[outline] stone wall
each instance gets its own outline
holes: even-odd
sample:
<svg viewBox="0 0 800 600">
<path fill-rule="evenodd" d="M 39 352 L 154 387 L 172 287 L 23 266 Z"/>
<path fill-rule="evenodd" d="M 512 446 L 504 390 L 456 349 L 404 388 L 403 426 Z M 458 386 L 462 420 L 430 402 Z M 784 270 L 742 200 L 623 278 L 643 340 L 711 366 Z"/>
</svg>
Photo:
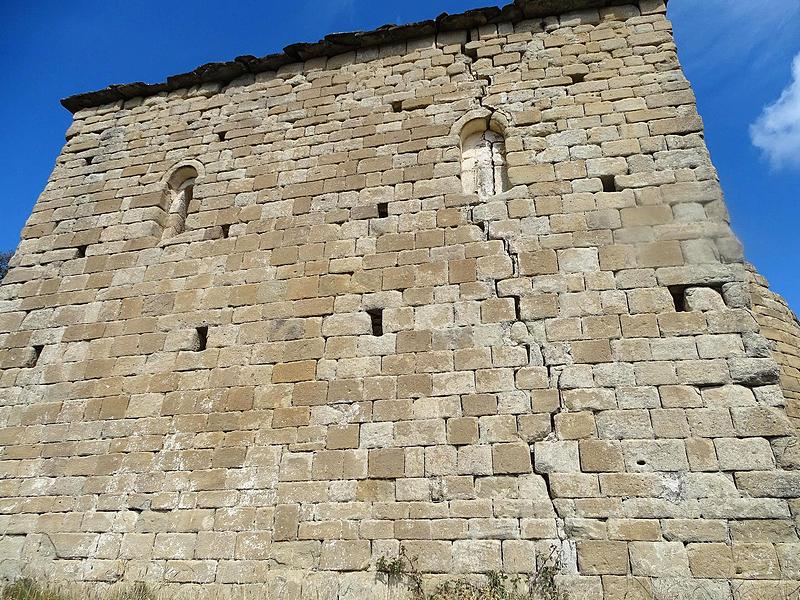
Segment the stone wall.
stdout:
<svg viewBox="0 0 800 600">
<path fill-rule="evenodd" d="M 773 355 L 781 369 L 781 386 L 788 404 L 787 411 L 792 419 L 800 419 L 800 322 L 785 300 L 768 288 L 767 280 L 751 269 L 752 282 L 751 287 L 754 314 L 761 328 L 762 335 L 772 342 Z"/>
<path fill-rule="evenodd" d="M 560 582 L 573 598 L 785 598 L 796 592 L 800 578 L 800 454 L 784 404 L 798 395 L 769 352 L 769 310 L 751 310 L 750 279 L 728 218 L 689 84 L 681 72 L 664 4 L 641 2 L 429 35 L 290 65 L 241 78 L 78 110 L 55 169 L 30 218 L 0 295 L 0 576 L 31 574 L 82 582 L 136 581 L 253 590 L 274 598 L 387 598 L 403 594 L 374 572 L 377 560 L 405 551 L 434 582 L 446 575 L 536 571 L 555 551 L 562 567 Z M 778 356 L 798 356 L 789 337 Z M 464 194 L 463 173 L 478 182 Z"/>
</svg>

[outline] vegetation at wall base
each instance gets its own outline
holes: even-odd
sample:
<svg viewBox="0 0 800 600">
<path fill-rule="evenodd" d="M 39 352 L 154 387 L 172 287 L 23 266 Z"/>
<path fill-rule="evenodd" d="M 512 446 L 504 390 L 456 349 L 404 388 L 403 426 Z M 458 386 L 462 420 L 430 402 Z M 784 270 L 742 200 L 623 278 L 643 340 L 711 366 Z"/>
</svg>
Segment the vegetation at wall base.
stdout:
<svg viewBox="0 0 800 600">
<path fill-rule="evenodd" d="M 111 591 L 106 594 L 78 594 L 64 590 L 60 586 L 44 584 L 27 578 L 0 587 L 0 600 L 156 600 L 157 596 L 149 587 L 142 583 L 137 583 L 127 588 Z"/>
<path fill-rule="evenodd" d="M 502 572 L 491 571 L 486 574 L 485 582 L 479 583 L 463 578 L 445 582 L 437 586 L 433 592 L 428 595 L 424 590 L 423 577 L 416 567 L 416 561 L 402 550 L 397 558 L 380 557 L 376 565 L 378 572 L 387 576 L 390 584 L 404 585 L 411 592 L 413 600 L 568 600 L 568 596 L 559 590 L 555 578 L 561 569 L 555 551 L 544 561 L 536 572 L 531 574 L 510 574 Z"/>
</svg>

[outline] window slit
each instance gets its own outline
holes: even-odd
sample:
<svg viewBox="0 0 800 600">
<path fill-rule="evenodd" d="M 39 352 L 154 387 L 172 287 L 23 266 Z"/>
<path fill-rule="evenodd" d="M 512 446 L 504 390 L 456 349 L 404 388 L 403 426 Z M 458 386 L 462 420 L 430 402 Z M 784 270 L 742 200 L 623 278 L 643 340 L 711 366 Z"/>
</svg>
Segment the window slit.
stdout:
<svg viewBox="0 0 800 600">
<path fill-rule="evenodd" d="M 34 356 L 32 359 L 30 366 L 32 368 L 37 366 L 39 360 L 44 349 L 44 345 L 33 345 L 34 352 Z"/>
<path fill-rule="evenodd" d="M 194 198 L 194 188 L 197 172 L 192 166 L 185 166 L 177 169 L 167 181 L 168 191 L 171 198 L 168 217 L 163 237 L 171 237 L 183 233 L 186 229 L 186 221 L 190 211 L 194 209 L 192 202 Z"/>
<path fill-rule="evenodd" d="M 208 337 L 208 326 L 197 327 L 196 329 L 198 340 L 198 351 L 203 351 L 207 349 Z"/>
<path fill-rule="evenodd" d="M 371 321 L 372 335 L 378 337 L 384 335 L 383 324 L 383 309 L 374 309 L 366 311 L 370 317 Z"/>
</svg>

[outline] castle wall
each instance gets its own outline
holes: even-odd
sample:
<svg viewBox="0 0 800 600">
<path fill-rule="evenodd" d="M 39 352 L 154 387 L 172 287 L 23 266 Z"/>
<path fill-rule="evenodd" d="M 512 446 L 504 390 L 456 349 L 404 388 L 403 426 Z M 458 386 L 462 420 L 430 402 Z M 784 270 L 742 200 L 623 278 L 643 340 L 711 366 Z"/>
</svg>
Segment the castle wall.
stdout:
<svg viewBox="0 0 800 600">
<path fill-rule="evenodd" d="M 772 342 L 773 355 L 781 370 L 781 385 L 787 401 L 787 413 L 794 419 L 800 418 L 800 322 L 785 300 L 770 290 L 766 280 L 757 273 L 751 272 L 752 279 L 751 290 L 755 316 L 761 327 L 761 334 Z"/>
<path fill-rule="evenodd" d="M 316 59 L 247 77 L 78 111 L 47 187 L 34 208 L 0 297 L 0 577 L 40 574 L 68 581 L 234 585 L 267 583 L 273 598 L 388 598 L 402 593 L 374 572 L 377 560 L 404 552 L 435 582 L 439 575 L 535 571 L 557 555 L 563 572 L 558 579 L 574 597 L 789 597 L 799 578 L 800 455 L 785 402 L 797 400 L 796 379 L 769 354 L 769 311 L 751 308 L 750 281 L 703 138 L 692 90 L 681 71 L 663 3 L 625 5 L 447 33 Z M 461 177 L 484 163 L 498 171 L 465 195 Z M 463 145 L 476 122 L 490 131 L 488 152 Z M 776 356 L 798 357 L 791 333 Z"/>
</svg>

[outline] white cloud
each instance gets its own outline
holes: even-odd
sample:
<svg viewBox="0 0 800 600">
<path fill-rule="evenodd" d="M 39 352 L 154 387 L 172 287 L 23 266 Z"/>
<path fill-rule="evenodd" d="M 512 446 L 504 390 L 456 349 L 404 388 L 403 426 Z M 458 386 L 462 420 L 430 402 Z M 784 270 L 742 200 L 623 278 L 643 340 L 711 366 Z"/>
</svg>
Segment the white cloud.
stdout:
<svg viewBox="0 0 800 600">
<path fill-rule="evenodd" d="M 774 167 L 793 166 L 800 167 L 800 52 L 793 59 L 792 70 L 792 81 L 783 91 L 779 99 L 775 102 L 765 107 L 761 115 L 750 127 L 750 132 L 752 143 L 761 149 Z"/>
</svg>

